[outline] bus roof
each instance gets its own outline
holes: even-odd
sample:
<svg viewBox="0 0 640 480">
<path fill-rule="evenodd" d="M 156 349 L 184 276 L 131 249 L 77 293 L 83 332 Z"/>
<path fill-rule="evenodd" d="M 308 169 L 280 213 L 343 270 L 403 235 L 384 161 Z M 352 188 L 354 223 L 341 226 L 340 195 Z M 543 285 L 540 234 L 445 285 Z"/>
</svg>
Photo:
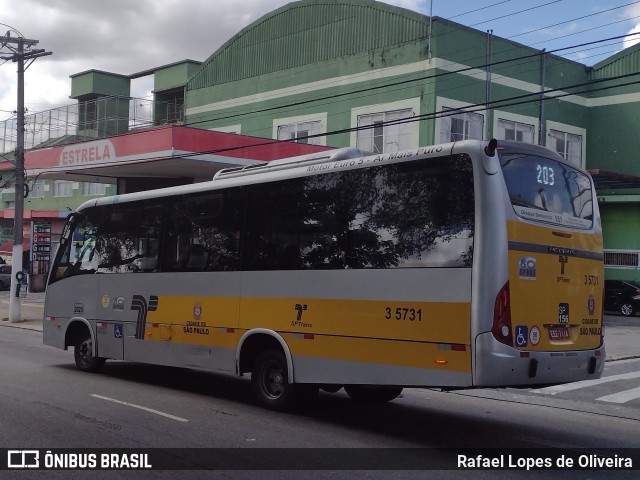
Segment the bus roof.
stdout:
<svg viewBox="0 0 640 480">
<path fill-rule="evenodd" d="M 415 151 L 436 152 L 440 155 L 445 155 L 454 150 L 455 146 L 478 150 L 488 141 L 476 140 L 466 140 L 458 142 L 411 149 L 395 153 L 376 154 L 359 150 L 355 148 L 346 148 L 275 160 L 264 164 L 219 170 L 210 181 L 131 193 L 89 200 L 78 207 L 78 211 L 94 206 L 156 198 L 165 196 L 204 192 L 221 188 L 242 185 L 255 182 L 269 181 L 276 178 L 267 174 L 274 173 L 294 172 L 296 168 L 335 162 L 378 155 L 383 156 L 395 156 L 400 159 L 407 156 L 402 153 Z M 556 153 L 540 146 L 520 142 L 498 141 L 498 153 L 537 155 L 543 154 L 548 157 L 565 163 L 569 163 Z"/>
</svg>

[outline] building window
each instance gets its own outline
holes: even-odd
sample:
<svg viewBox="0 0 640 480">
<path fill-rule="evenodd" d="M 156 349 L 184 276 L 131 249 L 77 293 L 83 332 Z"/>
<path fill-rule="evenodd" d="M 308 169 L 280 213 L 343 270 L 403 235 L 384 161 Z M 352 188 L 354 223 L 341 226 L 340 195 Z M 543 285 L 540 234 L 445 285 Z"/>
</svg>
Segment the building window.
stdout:
<svg viewBox="0 0 640 480">
<path fill-rule="evenodd" d="M 368 114 L 358 115 L 357 122 L 357 127 L 369 127 L 357 131 L 357 143 L 356 147 L 362 150 L 375 153 L 384 153 L 395 152 L 406 149 L 411 148 L 412 134 L 409 123 L 390 124 L 388 123 L 413 117 L 414 113 L 413 109 L 402 109 L 399 110 Z"/>
<path fill-rule="evenodd" d="M 482 139 L 484 116 L 476 113 L 463 112 L 454 114 L 446 114 L 442 117 L 441 138 L 441 143 L 446 143 L 469 139 Z M 449 112 L 454 109 L 443 107 L 441 112 Z"/>
<path fill-rule="evenodd" d="M 100 183 L 87 182 L 83 182 L 81 188 L 81 194 L 85 196 L 105 195 L 106 191 L 106 184 Z"/>
<path fill-rule="evenodd" d="M 534 142 L 534 126 L 509 120 L 499 119 L 498 122 L 498 129 L 495 135 L 500 139 L 508 141 L 515 141 L 533 144 Z"/>
<path fill-rule="evenodd" d="M 277 139 L 284 141 L 291 141 L 308 144 L 317 145 L 321 144 L 320 137 L 307 138 L 310 136 L 321 134 L 323 133 L 322 122 L 319 120 L 315 121 L 310 121 L 293 123 L 277 126 Z"/>
<path fill-rule="evenodd" d="M 69 181 L 53 181 L 53 197 L 68 197 L 72 196 L 72 190 L 73 182 Z"/>
<path fill-rule="evenodd" d="M 91 100 L 89 101 L 81 102 L 78 104 L 79 110 L 79 130 L 92 130 L 97 128 L 97 100 Z"/>
<path fill-rule="evenodd" d="M 569 133 L 556 130 L 549 130 L 549 135 L 552 140 L 549 146 L 564 158 L 572 163 L 581 167 L 582 161 L 582 137 L 579 135 Z"/>
<path fill-rule="evenodd" d="M 608 250 L 604 252 L 604 261 L 605 267 L 624 268 L 632 268 L 636 269 L 639 265 L 638 259 L 639 255 L 639 252 L 634 250 Z"/>
<path fill-rule="evenodd" d="M 45 181 L 41 180 L 36 180 L 30 187 L 29 193 L 29 197 L 34 198 L 40 198 L 44 197 L 45 189 Z"/>
</svg>

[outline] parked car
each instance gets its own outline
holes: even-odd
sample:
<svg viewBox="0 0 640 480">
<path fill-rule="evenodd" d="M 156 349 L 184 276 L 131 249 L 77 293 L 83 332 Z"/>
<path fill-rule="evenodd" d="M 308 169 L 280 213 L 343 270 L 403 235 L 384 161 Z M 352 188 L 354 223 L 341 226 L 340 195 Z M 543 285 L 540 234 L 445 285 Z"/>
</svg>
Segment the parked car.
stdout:
<svg viewBox="0 0 640 480">
<path fill-rule="evenodd" d="M 10 289 L 11 281 L 12 270 L 10 265 L 2 264 L 4 265 L 0 265 L 0 290 Z"/>
<path fill-rule="evenodd" d="M 625 316 L 634 316 L 640 309 L 640 283 L 630 281 L 612 280 L 605 280 L 605 287 L 604 310 L 615 311 Z"/>
</svg>

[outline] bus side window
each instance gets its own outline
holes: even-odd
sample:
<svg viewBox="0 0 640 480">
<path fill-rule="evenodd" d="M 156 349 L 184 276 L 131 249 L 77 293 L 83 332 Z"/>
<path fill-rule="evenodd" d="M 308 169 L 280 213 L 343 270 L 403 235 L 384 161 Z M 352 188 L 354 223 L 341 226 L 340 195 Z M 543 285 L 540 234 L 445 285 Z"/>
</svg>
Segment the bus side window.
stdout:
<svg viewBox="0 0 640 480">
<path fill-rule="evenodd" d="M 258 270 L 339 269 L 344 268 L 345 250 L 345 239 L 348 223 L 340 213 L 340 191 L 343 184 L 339 181 L 345 177 L 343 173 L 291 179 L 283 181 L 256 185 L 251 187 L 248 203 L 247 230 L 243 252 L 243 269 Z"/>
<path fill-rule="evenodd" d="M 473 175 L 470 157 L 459 156 L 373 168 L 356 169 L 253 185 L 250 189 L 247 211 L 247 231 L 243 250 L 243 268 L 249 270 L 337 269 L 441 267 L 470 267 L 473 252 L 474 204 Z"/>
<path fill-rule="evenodd" d="M 158 270 L 159 248 L 165 209 L 163 201 L 152 200 L 139 204 L 134 205 L 124 204 L 109 205 L 104 208 L 105 217 L 97 229 L 96 234 L 99 247 L 97 251 L 98 255 L 98 273 L 130 273 L 153 272 Z"/>
<path fill-rule="evenodd" d="M 223 191 L 195 196 L 187 200 L 175 199 L 169 206 L 168 229 L 166 233 L 163 266 L 170 271 L 231 271 L 239 269 L 239 249 L 243 202 L 241 194 L 237 192 Z"/>
</svg>

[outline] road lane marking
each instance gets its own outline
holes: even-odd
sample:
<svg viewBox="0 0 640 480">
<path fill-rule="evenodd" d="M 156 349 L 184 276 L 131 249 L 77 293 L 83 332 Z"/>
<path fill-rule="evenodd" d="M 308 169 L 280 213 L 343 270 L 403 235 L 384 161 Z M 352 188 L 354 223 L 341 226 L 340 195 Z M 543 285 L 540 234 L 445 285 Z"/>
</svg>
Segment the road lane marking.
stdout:
<svg viewBox="0 0 640 480">
<path fill-rule="evenodd" d="M 531 390 L 531 393 L 537 393 L 551 395 L 556 395 L 556 394 L 570 391 L 619 380 L 624 380 L 629 379 L 640 378 L 640 371 L 604 377 L 598 379 L 588 380 L 566 384 Z"/>
<path fill-rule="evenodd" d="M 640 398 L 640 387 L 607 395 L 602 397 L 596 398 L 597 401 L 600 401 L 612 403 L 617 403 L 621 404 Z"/>
<path fill-rule="evenodd" d="M 183 418 L 179 417 L 163 412 L 157 410 L 142 406 L 119 400 L 95 394 L 91 394 L 92 397 L 104 400 L 123 405 L 139 409 L 162 416 L 178 421 L 183 422 L 188 422 L 188 420 Z"/>
</svg>

